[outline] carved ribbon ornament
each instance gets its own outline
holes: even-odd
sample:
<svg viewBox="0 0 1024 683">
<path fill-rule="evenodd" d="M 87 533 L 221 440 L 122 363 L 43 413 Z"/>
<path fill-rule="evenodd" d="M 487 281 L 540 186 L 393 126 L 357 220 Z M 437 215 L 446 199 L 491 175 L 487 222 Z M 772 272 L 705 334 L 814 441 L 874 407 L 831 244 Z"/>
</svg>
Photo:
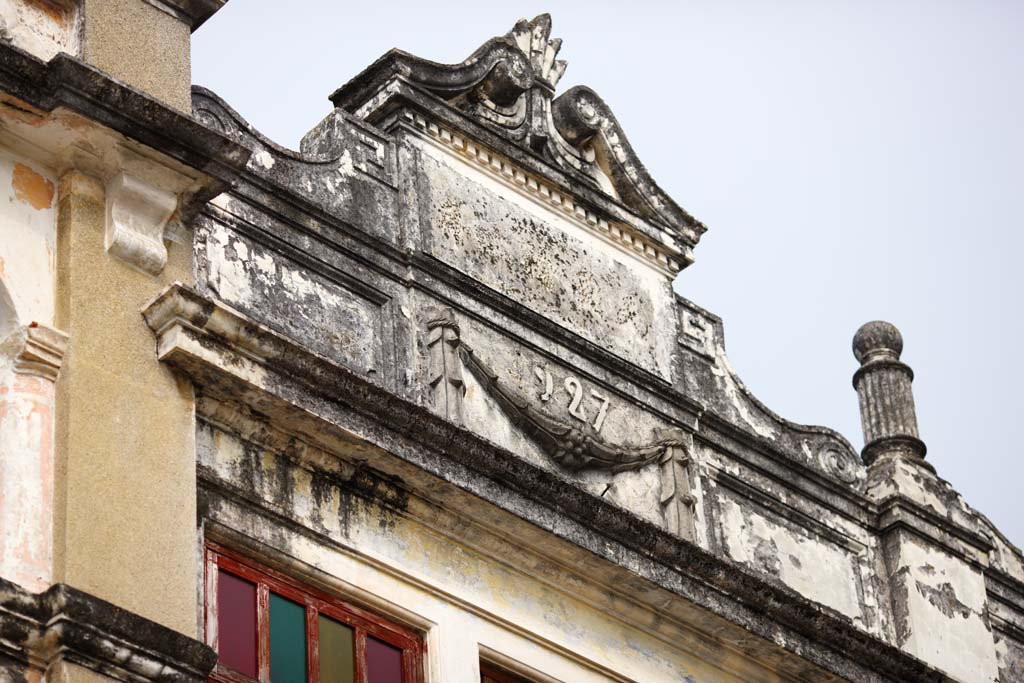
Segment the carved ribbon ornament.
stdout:
<svg viewBox="0 0 1024 683">
<path fill-rule="evenodd" d="M 461 360 L 514 424 L 520 428 L 544 450 L 556 463 L 570 470 L 595 469 L 616 472 L 638 469 L 648 464 L 661 461 L 670 447 L 683 446 L 682 438 L 663 438 L 647 446 L 629 447 L 613 445 L 584 432 L 578 427 L 550 417 L 532 406 L 527 398 L 500 381 L 497 374 L 464 342 L 460 342 L 458 349 Z"/>
</svg>

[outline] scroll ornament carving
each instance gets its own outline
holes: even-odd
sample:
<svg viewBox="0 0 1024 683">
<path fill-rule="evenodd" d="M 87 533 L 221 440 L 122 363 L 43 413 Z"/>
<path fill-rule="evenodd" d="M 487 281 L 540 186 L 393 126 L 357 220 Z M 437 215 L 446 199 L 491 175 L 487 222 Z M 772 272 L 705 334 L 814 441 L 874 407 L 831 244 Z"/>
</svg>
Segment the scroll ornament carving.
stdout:
<svg viewBox="0 0 1024 683">
<path fill-rule="evenodd" d="M 586 185 L 616 199 L 692 249 L 707 228 L 676 203 L 655 182 L 637 156 L 607 104 L 591 89 L 577 86 L 556 97 L 556 88 L 567 67 L 567 62 L 557 58 L 563 41 L 551 37 L 552 27 L 550 15 L 542 14 L 529 21 L 520 19 L 507 34 L 490 39 L 460 64 L 443 65 L 394 50 L 330 96 L 335 106 L 364 117 L 383 104 L 377 98 L 384 84 L 399 79 L 442 99 L 516 145 L 542 157 Z"/>
</svg>

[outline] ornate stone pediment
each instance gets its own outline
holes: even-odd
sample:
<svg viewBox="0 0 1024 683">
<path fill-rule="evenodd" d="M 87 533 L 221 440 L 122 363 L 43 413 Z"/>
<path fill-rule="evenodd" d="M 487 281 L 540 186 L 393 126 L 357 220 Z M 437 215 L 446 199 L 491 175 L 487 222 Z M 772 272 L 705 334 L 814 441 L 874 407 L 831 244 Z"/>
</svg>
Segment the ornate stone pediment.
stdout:
<svg viewBox="0 0 1024 683">
<path fill-rule="evenodd" d="M 473 121 L 577 181 L 609 197 L 632 213 L 666 232 L 664 241 L 681 241 L 683 266 L 706 228 L 680 206 L 659 187 L 641 163 L 607 104 L 592 89 L 578 85 L 556 96 L 556 86 L 568 64 L 556 58 L 562 41 L 551 37 L 551 17 L 545 13 L 530 21 L 520 20 L 508 34 L 490 39 L 460 64 L 445 65 L 436 63 L 393 49 L 330 96 L 333 103 L 341 109 L 375 123 L 393 111 L 397 103 L 408 99 L 409 89 L 438 98 Z"/>
</svg>

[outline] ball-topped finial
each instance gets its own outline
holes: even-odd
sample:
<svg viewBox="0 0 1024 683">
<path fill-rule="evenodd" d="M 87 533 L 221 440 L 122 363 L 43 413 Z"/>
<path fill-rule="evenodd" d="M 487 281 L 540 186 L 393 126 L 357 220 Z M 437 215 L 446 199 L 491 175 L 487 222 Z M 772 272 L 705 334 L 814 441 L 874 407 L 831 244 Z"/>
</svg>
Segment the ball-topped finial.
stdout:
<svg viewBox="0 0 1024 683">
<path fill-rule="evenodd" d="M 872 321 L 861 326 L 854 335 L 852 346 L 854 355 L 862 365 L 871 360 L 878 359 L 898 360 L 903 350 L 903 340 L 901 334 L 894 324 L 883 321 Z"/>
</svg>

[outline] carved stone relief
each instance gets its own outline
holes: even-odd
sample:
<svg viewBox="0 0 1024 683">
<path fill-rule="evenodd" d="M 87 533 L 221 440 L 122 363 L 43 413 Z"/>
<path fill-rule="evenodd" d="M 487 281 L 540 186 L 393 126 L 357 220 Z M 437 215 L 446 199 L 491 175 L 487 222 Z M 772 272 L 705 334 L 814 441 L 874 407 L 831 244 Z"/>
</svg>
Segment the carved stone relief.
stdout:
<svg viewBox="0 0 1024 683">
<path fill-rule="evenodd" d="M 467 390 L 461 368 L 467 368 L 478 384 L 513 426 L 533 443 L 554 463 L 567 472 L 597 471 L 615 475 L 657 465 L 657 476 L 660 482 L 659 515 L 670 532 L 692 538 L 694 498 L 691 494 L 689 437 L 680 430 L 656 430 L 642 446 L 617 443 L 601 434 L 610 411 L 615 408 L 615 399 L 586 380 L 557 366 L 532 363 L 532 387 L 520 387 L 502 379 L 482 356 L 461 338 L 460 326 L 453 312 L 446 309 L 430 312 L 427 317 L 428 383 L 434 410 L 456 423 L 462 423 Z M 610 479 L 605 493 L 615 484 Z"/>
</svg>

